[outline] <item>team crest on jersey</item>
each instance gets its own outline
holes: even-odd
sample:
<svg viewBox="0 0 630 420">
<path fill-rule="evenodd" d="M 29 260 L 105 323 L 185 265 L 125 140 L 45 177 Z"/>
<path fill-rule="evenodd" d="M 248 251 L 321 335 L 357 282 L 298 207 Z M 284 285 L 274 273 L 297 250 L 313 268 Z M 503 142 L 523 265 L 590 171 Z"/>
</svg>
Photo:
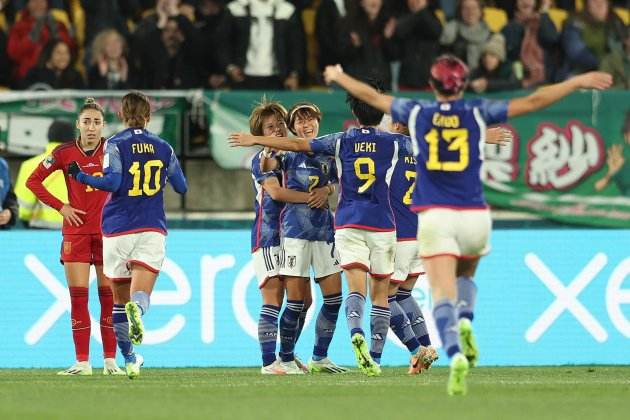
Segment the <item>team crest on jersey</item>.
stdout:
<svg viewBox="0 0 630 420">
<path fill-rule="evenodd" d="M 320 168 L 323 174 L 328 175 L 329 171 L 329 168 L 328 163 L 324 162 L 321 162 L 320 164 Z"/>
<path fill-rule="evenodd" d="M 49 155 L 42 163 L 45 168 L 48 169 L 55 163 L 55 160 L 52 155 Z"/>
<path fill-rule="evenodd" d="M 296 264 L 296 256 L 288 256 L 287 263 L 289 268 L 294 268 Z"/>
</svg>

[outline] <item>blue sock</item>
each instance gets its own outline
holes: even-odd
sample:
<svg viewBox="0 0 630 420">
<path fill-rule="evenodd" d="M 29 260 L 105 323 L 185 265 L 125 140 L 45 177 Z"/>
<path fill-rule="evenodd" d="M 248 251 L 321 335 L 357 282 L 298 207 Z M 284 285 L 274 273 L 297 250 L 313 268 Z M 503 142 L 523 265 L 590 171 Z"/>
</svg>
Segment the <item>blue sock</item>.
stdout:
<svg viewBox="0 0 630 420">
<path fill-rule="evenodd" d="M 296 344 L 297 343 L 304 327 L 305 323 L 306 315 L 307 317 L 308 308 L 304 307 L 300 313 L 298 317 L 298 322 L 295 340 Z"/>
<path fill-rule="evenodd" d="M 346 299 L 345 309 L 348 327 L 349 327 L 351 336 L 357 333 L 365 335 L 362 327 L 363 325 L 363 316 L 365 304 L 365 297 L 361 294 L 357 292 L 351 292 Z"/>
<path fill-rule="evenodd" d="M 371 339 L 370 354 L 372 358 L 376 363 L 380 364 L 381 357 L 390 323 L 390 316 L 391 316 L 389 308 L 385 307 L 375 306 L 373 305 L 370 313 Z"/>
<path fill-rule="evenodd" d="M 132 344 L 129 338 L 128 328 L 128 321 L 124 304 L 114 304 L 112 312 L 112 321 L 117 343 L 126 363 L 135 363 L 136 359 Z"/>
<path fill-rule="evenodd" d="M 280 348 L 280 357 L 283 362 L 288 362 L 294 360 L 294 355 L 295 341 L 298 324 L 299 315 L 302 310 L 304 305 L 304 301 L 298 301 L 288 300 L 280 320 L 280 339 L 281 343 Z"/>
<path fill-rule="evenodd" d="M 442 299 L 434 305 L 433 312 L 434 319 L 442 341 L 442 345 L 446 352 L 449 358 L 461 351 L 459 341 L 459 334 L 457 328 L 457 320 L 455 308 L 451 300 L 447 299 Z"/>
<path fill-rule="evenodd" d="M 276 360 L 276 354 L 275 354 L 278 329 L 278 320 L 280 307 L 272 305 L 263 305 L 261 309 L 258 325 L 258 335 L 262 356 L 263 366 L 268 366 Z"/>
<path fill-rule="evenodd" d="M 471 277 L 460 276 L 457 280 L 457 284 L 458 294 L 457 301 L 458 319 L 462 318 L 466 318 L 472 321 L 474 317 L 474 308 L 476 300 L 477 286 Z"/>
<path fill-rule="evenodd" d="M 412 290 L 409 289 L 399 288 L 396 296 L 396 300 L 405 312 L 411 323 L 411 327 L 416 337 L 421 345 L 426 347 L 431 345 L 431 342 L 426 324 L 422 311 L 416 300 L 412 295 Z"/>
<path fill-rule="evenodd" d="M 149 308 L 150 302 L 150 298 L 149 294 L 143 291 L 135 291 L 131 296 L 131 301 L 135 302 L 140 308 L 142 312 L 142 316 L 146 314 Z"/>
<path fill-rule="evenodd" d="M 317 319 L 315 333 L 315 343 L 313 353 L 313 360 L 318 361 L 327 357 L 327 352 L 335 331 L 339 312 L 342 302 L 342 296 L 340 292 L 336 294 L 328 295 L 323 297 L 324 302 L 321 308 Z"/>
<path fill-rule="evenodd" d="M 415 354 L 419 350 L 420 345 L 411 327 L 411 323 L 406 314 L 396 300 L 396 295 L 388 296 L 389 308 L 391 313 L 390 322 L 390 326 L 392 330 L 405 346 L 407 347 L 411 354 Z"/>
</svg>

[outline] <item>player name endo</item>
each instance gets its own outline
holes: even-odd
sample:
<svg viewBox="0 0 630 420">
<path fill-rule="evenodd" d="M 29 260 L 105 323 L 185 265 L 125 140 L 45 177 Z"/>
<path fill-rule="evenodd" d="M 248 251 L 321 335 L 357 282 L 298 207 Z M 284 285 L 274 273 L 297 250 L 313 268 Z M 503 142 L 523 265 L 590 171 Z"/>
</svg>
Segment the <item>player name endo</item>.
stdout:
<svg viewBox="0 0 630 420">
<path fill-rule="evenodd" d="M 460 124 L 459 115 L 443 115 L 439 113 L 434 113 L 433 115 L 432 122 L 434 126 L 450 128 L 459 128 Z"/>
<path fill-rule="evenodd" d="M 137 143 L 132 144 L 132 153 L 150 153 L 155 154 L 155 152 L 153 144 L 141 143 Z"/>
</svg>

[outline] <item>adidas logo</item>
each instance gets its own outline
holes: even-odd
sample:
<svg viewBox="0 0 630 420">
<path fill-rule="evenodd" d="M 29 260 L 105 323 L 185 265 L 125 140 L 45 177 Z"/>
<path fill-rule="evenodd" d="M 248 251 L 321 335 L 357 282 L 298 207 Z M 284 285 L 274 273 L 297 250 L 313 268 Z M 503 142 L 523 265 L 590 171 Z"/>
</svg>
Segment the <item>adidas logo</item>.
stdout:
<svg viewBox="0 0 630 420">
<path fill-rule="evenodd" d="M 333 265 L 337 266 L 338 264 L 339 266 L 339 261 L 337 260 L 335 260 Z"/>
<path fill-rule="evenodd" d="M 381 340 L 382 342 L 383 338 L 382 335 L 379 333 L 375 333 L 377 334 L 374 334 L 370 337 L 374 340 Z"/>
<path fill-rule="evenodd" d="M 347 316 L 348 320 L 350 318 L 360 318 L 360 316 L 358 312 L 354 311 L 353 311 Z"/>
</svg>

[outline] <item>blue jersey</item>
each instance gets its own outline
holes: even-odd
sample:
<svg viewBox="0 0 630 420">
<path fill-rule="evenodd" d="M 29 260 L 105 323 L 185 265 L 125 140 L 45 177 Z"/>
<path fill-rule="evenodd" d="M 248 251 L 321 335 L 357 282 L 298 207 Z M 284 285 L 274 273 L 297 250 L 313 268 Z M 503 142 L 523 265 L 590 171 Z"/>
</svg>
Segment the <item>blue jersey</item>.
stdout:
<svg viewBox="0 0 630 420">
<path fill-rule="evenodd" d="M 287 152 L 280 156 L 280 166 L 284 174 L 284 187 L 297 191 L 310 192 L 315 188 L 322 187 L 328 184 L 337 182 L 335 159 L 331 156 L 320 154 L 310 154 L 298 152 Z M 310 208 L 306 203 L 286 203 L 281 219 L 282 233 L 284 237 L 316 241 L 323 241 L 332 242 L 334 238 L 334 219 L 332 213 L 328 207 L 319 209 Z"/>
<path fill-rule="evenodd" d="M 107 140 L 103 165 L 105 175 L 112 173 L 121 174 L 121 182 L 119 188 L 111 194 L 110 200 L 105 204 L 103 211 L 102 232 L 106 236 L 145 231 L 156 231 L 166 234 L 166 222 L 163 195 L 163 191 L 168 178 L 185 179 L 173 149 L 167 142 L 156 135 L 144 129 L 128 128 Z"/>
<path fill-rule="evenodd" d="M 280 171 L 276 171 L 262 172 L 260 165 L 260 160 L 261 154 L 259 153 L 253 158 L 251 168 L 255 198 L 254 204 L 255 218 L 251 235 L 251 245 L 252 253 L 262 247 L 280 246 L 280 216 L 281 212 L 284 207 L 284 203 L 273 200 L 269 194 L 264 189 L 262 185 L 268 178 L 275 178 L 280 182 L 281 175 Z"/>
<path fill-rule="evenodd" d="M 414 193 L 412 210 L 417 211 L 432 207 L 444 207 L 460 209 L 479 209 L 487 207 L 484 196 L 480 174 L 485 138 L 486 124 L 495 124 L 507 121 L 507 101 L 492 101 L 483 99 L 467 100 L 461 99 L 449 102 L 423 101 L 404 99 L 394 99 L 391 111 L 393 121 L 406 124 L 409 128 L 417 161 L 417 175 L 418 179 Z"/>
<path fill-rule="evenodd" d="M 314 152 L 336 157 L 338 174 L 340 181 L 339 201 L 335 216 L 335 229 L 354 228 L 375 231 L 395 231 L 395 223 L 390 200 L 389 186 L 393 171 L 398 159 L 398 135 L 381 131 L 376 128 L 353 128 L 343 133 L 336 133 L 317 138 L 309 143 Z"/>
<path fill-rule="evenodd" d="M 416 161 L 412 149 L 411 140 L 408 136 L 399 135 L 399 142 L 400 146 L 399 153 L 399 158 L 393 173 L 390 188 L 391 201 L 396 225 L 397 241 L 416 240 L 418 221 L 417 215 L 410 208 L 412 201 L 412 195 L 415 188 L 416 176 Z"/>
</svg>

